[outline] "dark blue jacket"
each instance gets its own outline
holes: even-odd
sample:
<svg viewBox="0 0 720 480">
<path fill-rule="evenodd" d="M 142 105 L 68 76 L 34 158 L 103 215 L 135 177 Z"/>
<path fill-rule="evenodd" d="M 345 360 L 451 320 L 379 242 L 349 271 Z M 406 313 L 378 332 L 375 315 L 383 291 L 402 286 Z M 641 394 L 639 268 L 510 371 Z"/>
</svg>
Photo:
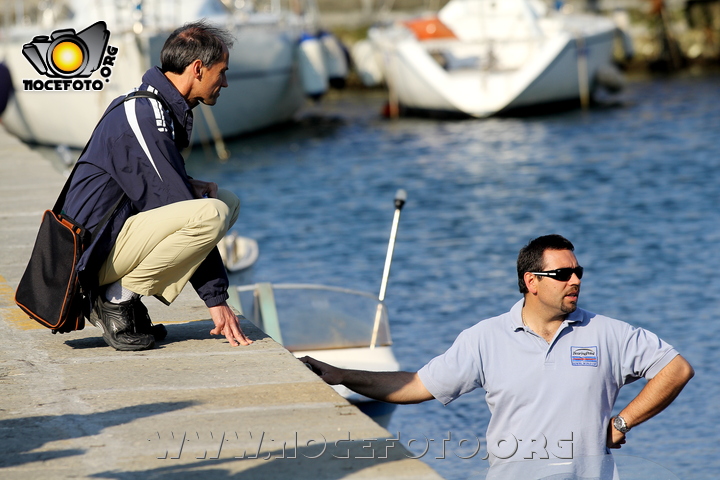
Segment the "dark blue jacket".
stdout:
<svg viewBox="0 0 720 480">
<path fill-rule="evenodd" d="M 107 257 L 125 221 L 132 215 L 176 202 L 194 199 L 181 152 L 188 145 L 193 123 L 192 112 L 185 100 L 158 68 L 154 67 L 145 73 L 140 90 L 148 90 L 160 96 L 177 120 L 154 99 L 142 98 L 131 100 L 113 109 L 123 97 L 114 100 L 108 108 L 109 112 L 96 128 L 86 151 L 79 160 L 63 209 L 66 214 L 92 232 L 124 192 L 128 198 L 119 208 L 103 230 L 94 234 L 91 244 L 77 265 L 82 284 L 91 288 L 96 285 L 99 269 Z M 190 281 L 202 300 L 210 307 L 218 305 L 227 299 L 228 277 L 216 247 L 195 272 Z"/>
</svg>

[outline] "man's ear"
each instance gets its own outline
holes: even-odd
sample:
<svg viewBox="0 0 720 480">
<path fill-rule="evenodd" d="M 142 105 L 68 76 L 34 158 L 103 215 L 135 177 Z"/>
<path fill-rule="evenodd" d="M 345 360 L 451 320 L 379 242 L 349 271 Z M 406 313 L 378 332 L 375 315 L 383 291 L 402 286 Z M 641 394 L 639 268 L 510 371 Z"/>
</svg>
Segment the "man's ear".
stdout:
<svg viewBox="0 0 720 480">
<path fill-rule="evenodd" d="M 190 64 L 188 68 L 190 68 L 194 78 L 198 80 L 202 80 L 202 68 L 203 64 L 201 60 L 200 59 L 196 59 Z"/>
<path fill-rule="evenodd" d="M 537 294 L 537 283 L 540 279 L 536 276 L 529 272 L 525 272 L 523 277 L 524 281 L 529 293 L 533 294 Z"/>
</svg>

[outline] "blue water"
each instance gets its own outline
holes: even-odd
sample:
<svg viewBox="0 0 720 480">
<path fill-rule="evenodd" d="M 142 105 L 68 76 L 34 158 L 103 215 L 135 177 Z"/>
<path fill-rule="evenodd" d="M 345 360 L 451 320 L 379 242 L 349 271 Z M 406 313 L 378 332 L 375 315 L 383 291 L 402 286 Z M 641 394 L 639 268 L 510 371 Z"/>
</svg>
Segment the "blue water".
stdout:
<svg viewBox="0 0 720 480">
<path fill-rule="evenodd" d="M 505 312 L 519 297 L 514 269 L 517 252 L 531 237 L 558 232 L 573 240 L 579 260 L 585 268 L 580 306 L 651 329 L 677 348 L 694 366 L 697 374 L 672 406 L 655 418 L 633 430 L 621 452 L 660 464 L 684 479 L 715 479 L 720 471 L 720 197 L 720 75 L 633 79 L 624 93 L 622 106 L 536 117 L 477 120 L 382 119 L 378 114 L 384 97 L 378 92 L 345 92 L 307 109 L 297 125 L 229 143 L 232 158 L 224 164 L 197 148 L 187 162 L 191 175 L 218 182 L 238 193 L 244 205 L 236 230 L 259 241 L 261 256 L 251 273 L 253 281 L 320 283 L 378 292 L 393 212 L 393 196 L 398 187 L 408 190 L 408 201 L 403 211 L 387 298 L 397 357 L 404 369 L 415 370 L 448 347 L 460 331 L 482 319 Z M 388 429 L 406 439 L 421 438 L 411 449 L 420 454 L 426 444 L 423 436 L 436 439 L 423 459 L 447 479 L 466 478 L 486 465 L 478 459 L 461 460 L 449 449 L 441 460 L 442 439 L 451 433 L 454 446 L 460 438 L 483 438 L 489 415 L 480 390 L 444 407 L 438 402 L 398 408 Z M 616 411 L 635 396 L 644 381 L 623 388 Z"/>
</svg>

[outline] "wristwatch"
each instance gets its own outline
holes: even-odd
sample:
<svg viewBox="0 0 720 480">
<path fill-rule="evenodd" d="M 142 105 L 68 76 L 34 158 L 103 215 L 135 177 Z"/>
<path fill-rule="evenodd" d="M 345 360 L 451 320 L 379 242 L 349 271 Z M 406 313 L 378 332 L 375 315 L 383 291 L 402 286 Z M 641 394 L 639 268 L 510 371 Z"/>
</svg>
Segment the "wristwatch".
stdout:
<svg viewBox="0 0 720 480">
<path fill-rule="evenodd" d="M 617 415 L 613 420 L 613 427 L 623 434 L 627 433 L 630 429 L 630 428 L 624 418 L 619 415 Z"/>
</svg>

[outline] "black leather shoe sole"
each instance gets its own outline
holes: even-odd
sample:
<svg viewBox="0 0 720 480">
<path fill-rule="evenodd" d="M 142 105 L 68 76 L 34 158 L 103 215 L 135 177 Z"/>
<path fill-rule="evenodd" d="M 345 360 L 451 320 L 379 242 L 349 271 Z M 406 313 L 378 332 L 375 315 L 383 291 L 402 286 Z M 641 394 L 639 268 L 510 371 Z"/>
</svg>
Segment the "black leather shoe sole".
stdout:
<svg viewBox="0 0 720 480">
<path fill-rule="evenodd" d="M 89 319 L 90 323 L 101 329 L 104 341 L 110 346 L 120 351 L 138 351 L 150 349 L 155 346 L 155 340 L 153 336 L 148 334 L 134 332 L 134 320 L 132 316 L 132 305 L 126 304 L 113 304 L 103 300 L 99 297 L 96 301 L 95 305 Z"/>
</svg>

